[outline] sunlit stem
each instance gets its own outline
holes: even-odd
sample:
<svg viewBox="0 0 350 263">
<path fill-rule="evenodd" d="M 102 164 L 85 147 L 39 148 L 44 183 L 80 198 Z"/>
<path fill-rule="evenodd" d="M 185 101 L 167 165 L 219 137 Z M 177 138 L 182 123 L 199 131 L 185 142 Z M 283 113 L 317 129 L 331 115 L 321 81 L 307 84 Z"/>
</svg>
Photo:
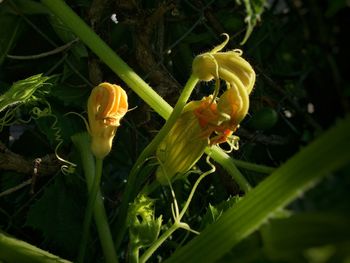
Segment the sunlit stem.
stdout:
<svg viewBox="0 0 350 263">
<path fill-rule="evenodd" d="M 206 159 L 207 163 L 211 166 L 211 169 L 208 171 L 202 174 L 196 181 L 185 204 L 179 215 L 178 219 L 180 222 L 182 218 L 186 212 L 189 206 L 195 192 L 200 182 L 208 175 L 214 172 L 215 172 L 216 168 L 215 167 L 210 161 L 210 155 L 208 155 Z"/>
<path fill-rule="evenodd" d="M 105 257 L 105 261 L 109 263 L 117 263 L 118 261 L 117 255 L 115 250 L 110 229 L 109 228 L 108 220 L 104 206 L 103 198 L 100 191 L 99 184 L 97 184 L 97 191 L 95 201 L 93 208 L 93 212 L 103 252 Z M 85 176 L 88 188 L 92 190 L 95 178 L 95 162 L 92 154 L 90 148 L 91 143 L 89 139 L 89 135 L 86 133 L 79 133 L 72 136 L 72 140 L 80 155 Z M 102 169 L 102 162 L 101 167 Z"/>
<path fill-rule="evenodd" d="M 242 174 L 237 168 L 235 164 L 233 159 L 227 154 L 220 149 L 220 148 L 216 146 L 212 146 L 211 148 L 206 148 L 206 153 L 211 155 L 215 161 L 217 161 L 232 177 L 235 181 L 245 193 L 249 192 L 252 188 L 248 181 L 245 178 Z M 246 162 L 245 164 L 247 166 L 248 166 Z M 253 167 L 256 168 L 258 167 Z"/>
<path fill-rule="evenodd" d="M 143 80 L 101 39 L 66 3 L 62 0 L 41 0 L 62 22 L 66 24 L 79 39 L 85 44 L 108 66 L 131 88 L 146 102 L 157 112 L 164 118 L 167 119 L 170 114 L 172 109 L 170 105 L 164 100 Z"/>
<path fill-rule="evenodd" d="M 177 221 L 168 229 L 153 243 L 151 247 L 147 249 L 143 255 L 141 257 L 139 261 L 139 263 L 145 263 L 160 246 L 178 229 L 181 228 L 188 230 L 188 226 L 187 224 Z"/>
<path fill-rule="evenodd" d="M 127 211 L 128 205 L 133 196 L 139 189 L 139 185 L 136 183 L 142 181 L 142 178 L 137 178 L 138 173 L 144 162 L 148 157 L 154 153 L 159 144 L 169 132 L 182 112 L 185 105 L 198 81 L 198 80 L 195 76 L 191 75 L 184 88 L 169 118 L 159 132 L 155 137 L 147 146 L 142 152 L 139 156 L 132 169 L 129 175 L 128 180 L 120 209 L 117 220 L 116 225 L 118 230 L 115 242 L 116 249 L 118 249 L 126 230 L 126 226 L 125 221 L 127 215 Z"/>
<path fill-rule="evenodd" d="M 207 163 L 211 166 L 210 170 L 202 174 L 196 181 L 183 208 L 179 214 L 178 204 L 176 200 L 175 193 L 171 187 L 171 192 L 174 200 L 173 201 L 172 208 L 175 212 L 173 211 L 174 220 L 174 224 L 157 239 L 145 252 L 141 257 L 139 262 L 142 263 L 146 262 L 152 255 L 166 240 L 173 232 L 180 228 L 182 228 L 193 233 L 198 234 L 200 233 L 191 229 L 188 224 L 181 222 L 182 218 L 186 212 L 191 202 L 195 192 L 200 182 L 208 175 L 214 172 L 216 168 L 210 161 L 210 157 L 208 154 L 207 159 Z"/>
<path fill-rule="evenodd" d="M 84 262 L 85 253 L 86 251 L 86 247 L 88 242 L 90 229 L 93 210 L 95 204 L 97 193 L 98 192 L 102 174 L 103 160 L 98 158 L 96 159 L 95 168 L 95 175 L 92 187 L 89 188 L 89 196 L 87 205 L 85 213 L 85 216 L 83 224 L 83 230 L 82 237 L 80 245 L 78 258 L 77 262 L 80 263 Z"/>
<path fill-rule="evenodd" d="M 129 262 L 132 263 L 139 263 L 139 253 L 140 247 L 136 245 L 131 245 L 130 250 L 129 259 L 130 257 Z"/>
</svg>

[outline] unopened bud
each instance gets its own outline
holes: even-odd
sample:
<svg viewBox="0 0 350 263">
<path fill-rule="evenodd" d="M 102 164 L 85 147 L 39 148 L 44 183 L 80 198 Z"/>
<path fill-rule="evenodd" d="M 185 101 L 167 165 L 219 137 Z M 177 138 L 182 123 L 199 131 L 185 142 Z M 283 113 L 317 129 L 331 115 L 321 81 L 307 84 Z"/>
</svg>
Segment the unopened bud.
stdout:
<svg viewBox="0 0 350 263">
<path fill-rule="evenodd" d="M 88 100 L 88 114 L 90 133 L 92 139 L 91 146 L 92 153 L 98 158 L 104 158 L 110 151 L 112 146 L 112 142 L 117 128 L 120 124 L 120 120 L 126 113 L 128 109 L 127 94 L 120 86 L 104 82 L 93 89 Z"/>
</svg>

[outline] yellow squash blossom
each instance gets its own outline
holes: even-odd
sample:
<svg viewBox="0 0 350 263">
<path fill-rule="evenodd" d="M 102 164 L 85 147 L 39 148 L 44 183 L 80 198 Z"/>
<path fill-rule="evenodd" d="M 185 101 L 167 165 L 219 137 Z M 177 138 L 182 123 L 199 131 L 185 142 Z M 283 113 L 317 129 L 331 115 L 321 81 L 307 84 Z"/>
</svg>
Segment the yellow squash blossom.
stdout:
<svg viewBox="0 0 350 263">
<path fill-rule="evenodd" d="M 200 101 L 193 101 L 188 104 L 170 132 L 159 146 L 157 151 L 157 155 L 160 165 L 156 173 L 157 178 L 160 183 L 165 184 L 169 182 L 178 173 L 186 173 L 199 159 L 203 154 L 206 147 L 212 145 L 219 144 L 225 142 L 235 142 L 237 137 L 232 135 L 248 112 L 249 106 L 249 95 L 253 88 L 255 81 L 255 72 L 248 62 L 241 57 L 242 53 L 240 50 L 236 50 L 225 52 L 219 52 L 228 43 L 228 36 L 225 35 L 227 39 L 220 45 L 216 47 L 211 51 L 200 55 L 195 58 L 192 66 L 194 75 L 203 81 L 209 81 L 215 78 L 217 89 L 218 89 L 220 79 L 226 82 L 227 90 L 217 99 L 218 90 L 211 96 L 205 97 Z"/>
<path fill-rule="evenodd" d="M 111 151 L 112 143 L 117 127 L 120 126 L 120 121 L 128 110 L 127 93 L 119 86 L 105 82 L 100 84 L 92 90 L 91 94 L 88 100 L 88 109 L 89 131 L 92 139 L 91 146 L 92 153 L 98 158 L 103 158 Z"/>
</svg>

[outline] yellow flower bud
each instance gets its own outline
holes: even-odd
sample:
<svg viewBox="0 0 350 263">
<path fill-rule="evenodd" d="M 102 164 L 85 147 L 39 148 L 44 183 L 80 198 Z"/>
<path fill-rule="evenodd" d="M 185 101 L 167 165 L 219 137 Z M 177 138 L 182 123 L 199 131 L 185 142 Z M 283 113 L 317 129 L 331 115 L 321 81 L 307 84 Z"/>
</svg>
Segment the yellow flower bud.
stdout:
<svg viewBox="0 0 350 263">
<path fill-rule="evenodd" d="M 235 50 L 226 52 L 219 52 L 227 43 L 229 39 L 227 34 L 223 34 L 227 37 L 223 43 L 216 47 L 211 51 L 200 55 L 195 58 L 193 62 L 193 74 L 202 80 L 209 81 L 213 79 L 217 80 L 221 79 L 226 82 L 227 90 L 220 98 L 217 105 L 217 111 L 219 116 L 217 120 L 217 125 L 221 125 L 220 129 L 227 128 L 234 130 L 237 125 L 241 122 L 248 112 L 249 106 L 249 97 L 254 85 L 256 76 L 254 71 L 250 64 L 246 60 L 241 57 L 243 51 L 239 50 Z"/>
<path fill-rule="evenodd" d="M 88 100 L 88 109 L 89 131 L 92 139 L 91 146 L 92 153 L 98 158 L 104 158 L 110 151 L 112 146 L 112 142 L 117 128 L 120 124 L 120 120 L 126 113 L 128 109 L 128 105 L 126 92 L 119 86 L 104 82 L 93 89 Z"/>
<path fill-rule="evenodd" d="M 186 173 L 198 160 L 204 152 L 206 146 L 227 142 L 233 145 L 232 149 L 236 149 L 237 137 L 232 134 L 238 128 L 239 124 L 247 114 L 249 107 L 249 95 L 252 91 L 255 80 L 255 73 L 249 63 L 241 57 L 242 53 L 240 50 L 236 50 L 225 52 L 219 52 L 227 43 L 229 39 L 226 33 L 226 40 L 211 51 L 200 55 L 194 59 L 192 67 L 194 75 L 201 80 L 208 81 L 215 79 L 217 90 L 213 95 L 204 98 L 200 101 L 194 101 L 188 104 L 174 126 L 157 149 L 157 157 L 161 164 L 156 171 L 157 180 L 162 184 L 167 184 L 177 173 Z M 226 82 L 227 90 L 217 99 L 220 78 Z"/>
<path fill-rule="evenodd" d="M 224 52 L 218 52 L 228 43 L 229 37 L 227 34 L 223 34 L 227 39 L 221 44 L 216 47 L 211 51 L 197 56 L 194 60 L 192 66 L 193 74 L 201 80 L 205 81 L 209 81 L 213 79 L 217 79 L 221 78 L 227 82 L 229 86 L 233 86 L 239 89 L 244 86 L 244 91 L 249 95 L 251 92 L 255 82 L 255 73 L 252 67 L 246 60 L 241 57 L 242 51 L 238 49 L 232 51 Z M 240 92 L 244 92 L 241 89 Z"/>
</svg>

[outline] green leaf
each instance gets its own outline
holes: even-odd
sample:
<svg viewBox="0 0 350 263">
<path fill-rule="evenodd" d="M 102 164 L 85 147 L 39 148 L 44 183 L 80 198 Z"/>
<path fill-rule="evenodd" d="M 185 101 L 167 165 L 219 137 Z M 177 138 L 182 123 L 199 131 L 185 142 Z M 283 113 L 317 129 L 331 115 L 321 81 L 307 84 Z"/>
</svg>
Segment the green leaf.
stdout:
<svg viewBox="0 0 350 263">
<path fill-rule="evenodd" d="M 77 178 L 75 184 L 69 184 L 65 181 L 63 176 L 58 176 L 52 184 L 47 187 L 43 195 L 29 210 L 26 225 L 34 228 L 42 232 L 46 243 L 66 255 L 75 256 L 79 244 L 81 232 L 81 224 L 83 217 L 83 211 L 84 201 L 83 203 L 84 192 L 82 186 L 77 184 Z"/>
<path fill-rule="evenodd" d="M 46 81 L 50 79 L 50 77 L 46 77 L 41 74 L 36 75 L 32 76 L 23 80 L 18 81 L 13 84 L 9 90 L 0 96 L 0 112 L 7 108 L 7 107 L 21 103 L 26 103 L 31 100 L 35 100 L 34 93 L 40 88 L 44 87 Z"/>
<path fill-rule="evenodd" d="M 224 211 L 225 211 L 230 207 L 231 207 L 238 202 L 241 198 L 238 196 L 234 196 L 226 200 L 215 206 L 209 204 L 209 206 L 206 213 L 203 217 L 201 221 L 202 221 L 202 225 L 201 229 L 212 223 L 216 222 L 220 217 Z"/>
<path fill-rule="evenodd" d="M 130 237 L 130 241 L 133 246 L 139 247 L 143 247 L 150 246 L 158 237 L 162 223 L 162 216 L 155 218 L 154 213 L 154 201 L 144 195 L 140 195 L 135 199 L 134 203 L 130 205 L 128 217 Z"/>
<path fill-rule="evenodd" d="M 0 231 L 0 262 L 4 262 L 13 263 L 17 262 L 26 263 L 69 263 L 70 261 L 65 260 L 58 257 L 48 252 L 43 250 L 23 241 L 16 239 L 5 234 Z"/>
<path fill-rule="evenodd" d="M 214 262 L 226 253 L 240 241 L 255 231 L 278 211 L 300 195 L 324 176 L 350 162 L 350 141 L 348 136 L 350 133 L 350 116 L 326 132 L 316 140 L 289 160 L 255 188 L 251 191 L 239 202 L 234 206 L 223 213 L 219 220 L 205 229 L 200 235 L 192 240 L 185 246 L 177 250 L 166 262 Z"/>
<path fill-rule="evenodd" d="M 86 106 L 88 96 L 90 92 L 90 89 L 78 85 L 73 87 L 57 83 L 50 93 L 50 96 L 54 97 L 61 101 L 64 106 L 70 107 L 74 106 L 77 107 L 81 107 L 82 105 Z"/>
</svg>

